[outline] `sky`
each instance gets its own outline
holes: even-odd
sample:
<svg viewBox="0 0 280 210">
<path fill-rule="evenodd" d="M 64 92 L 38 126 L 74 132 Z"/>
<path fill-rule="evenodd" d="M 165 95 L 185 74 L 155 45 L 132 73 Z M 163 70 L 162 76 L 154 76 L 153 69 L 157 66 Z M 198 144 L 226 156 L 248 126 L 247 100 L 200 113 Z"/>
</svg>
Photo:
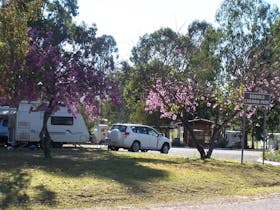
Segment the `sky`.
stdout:
<svg viewBox="0 0 280 210">
<path fill-rule="evenodd" d="M 215 25 L 215 14 L 220 5 L 223 0 L 78 0 L 79 10 L 79 16 L 74 20 L 78 23 L 84 21 L 87 25 L 96 24 L 98 29 L 97 34 L 99 36 L 105 34 L 113 36 L 117 43 L 119 56 L 120 60 L 129 60 L 131 49 L 136 45 L 139 40 L 139 38 L 145 34 L 150 34 L 163 27 L 168 27 L 175 31 L 175 32 L 186 33 L 189 25 L 195 20 L 205 20 Z M 280 0 L 268 0 L 272 4 L 276 4 L 280 9 Z"/>
</svg>

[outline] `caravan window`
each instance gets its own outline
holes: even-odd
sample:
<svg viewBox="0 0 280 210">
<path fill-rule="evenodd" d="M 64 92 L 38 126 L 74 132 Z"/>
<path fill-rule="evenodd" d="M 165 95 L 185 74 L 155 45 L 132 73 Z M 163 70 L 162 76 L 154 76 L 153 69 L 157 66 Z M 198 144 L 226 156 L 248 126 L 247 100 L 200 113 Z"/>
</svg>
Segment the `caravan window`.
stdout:
<svg viewBox="0 0 280 210">
<path fill-rule="evenodd" d="M 52 116 L 51 119 L 51 124 L 54 125 L 73 125 L 73 117 L 64 117 Z"/>
</svg>

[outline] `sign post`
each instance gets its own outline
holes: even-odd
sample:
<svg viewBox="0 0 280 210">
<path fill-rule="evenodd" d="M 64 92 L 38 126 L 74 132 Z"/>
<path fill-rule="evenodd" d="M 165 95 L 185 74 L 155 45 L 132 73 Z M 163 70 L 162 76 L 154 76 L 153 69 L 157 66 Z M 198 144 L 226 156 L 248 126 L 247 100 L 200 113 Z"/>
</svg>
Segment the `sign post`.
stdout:
<svg viewBox="0 0 280 210">
<path fill-rule="evenodd" d="M 243 120 L 242 137 L 242 149 L 241 160 L 241 164 L 243 164 L 244 154 L 245 133 L 246 121 L 246 106 L 244 105 L 260 106 L 265 107 L 264 117 L 263 136 L 263 165 L 264 163 L 265 146 L 266 136 L 266 132 L 265 132 L 267 112 L 266 107 L 270 105 L 270 98 L 271 98 L 270 94 L 264 94 L 253 92 L 244 92 L 244 98 L 243 102 L 244 106 Z"/>
<path fill-rule="evenodd" d="M 242 143 L 241 158 L 241 164 L 243 164 L 244 155 L 245 137 L 246 131 L 245 133 L 246 121 L 246 107 L 244 106 L 243 114 L 242 119 L 242 140 L 241 144 Z"/>
</svg>

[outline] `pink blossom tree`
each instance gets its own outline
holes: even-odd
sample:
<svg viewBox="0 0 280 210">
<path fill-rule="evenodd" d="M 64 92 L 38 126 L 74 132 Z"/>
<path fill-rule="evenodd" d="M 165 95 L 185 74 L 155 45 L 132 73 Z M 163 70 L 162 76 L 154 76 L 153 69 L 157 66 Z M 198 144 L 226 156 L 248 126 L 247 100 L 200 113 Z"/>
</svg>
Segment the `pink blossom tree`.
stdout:
<svg viewBox="0 0 280 210">
<path fill-rule="evenodd" d="M 37 109 L 44 110 L 43 126 L 40 133 L 41 144 L 46 158 L 51 158 L 49 145 L 51 140 L 47 126 L 47 122 L 51 114 L 55 112 L 59 107 L 59 103 L 64 103 L 68 109 L 69 112 L 76 116 L 78 107 L 83 106 L 88 114 L 90 121 L 98 114 L 98 107 L 101 100 L 109 98 L 114 102 L 119 103 L 118 90 L 115 83 L 109 79 L 103 69 L 99 70 L 94 68 L 92 62 L 85 60 L 81 51 L 67 51 L 62 47 L 67 44 L 67 40 L 59 45 L 54 45 L 52 41 L 54 35 L 51 31 L 45 32 L 34 29 L 30 30 L 30 36 L 32 40 L 31 47 L 26 58 L 25 62 L 19 70 L 21 75 L 19 79 L 18 98 L 14 98 L 14 102 L 19 103 L 20 100 L 25 99 L 29 101 L 34 100 L 38 100 L 42 101 L 41 106 Z"/>
<path fill-rule="evenodd" d="M 153 111 L 158 110 L 162 113 L 161 117 L 167 117 L 182 122 L 184 127 L 184 133 L 189 132 L 194 144 L 198 150 L 202 159 L 210 158 L 214 147 L 214 142 L 218 136 L 219 132 L 224 126 L 240 112 L 239 106 L 241 98 L 241 96 L 237 91 L 233 92 L 228 95 L 232 99 L 225 100 L 218 92 L 214 93 L 211 89 L 204 88 L 200 86 L 194 81 L 191 80 L 187 81 L 176 81 L 172 80 L 163 82 L 162 78 L 158 78 L 157 82 L 150 90 L 146 102 L 146 110 Z M 205 151 L 203 145 L 198 142 L 193 129 L 189 123 L 189 120 L 195 119 L 196 117 L 201 118 L 206 113 L 210 113 L 214 118 L 214 125 L 212 135 L 210 141 L 209 149 L 207 153 Z M 224 121 L 223 124 L 219 124 L 220 119 L 225 116 L 226 111 L 228 116 Z M 232 110 L 232 104 L 235 100 L 236 105 Z"/>
<path fill-rule="evenodd" d="M 279 103 L 280 97 L 279 91 L 280 83 L 279 71 L 273 71 L 270 69 L 260 68 L 262 69 L 252 68 L 244 78 L 237 84 L 234 79 L 232 82 L 228 81 L 227 85 L 216 89 L 210 88 L 206 88 L 199 86 L 197 82 L 190 79 L 186 81 L 179 81 L 173 78 L 172 80 L 166 80 L 166 78 L 158 78 L 155 84 L 149 88 L 149 93 L 146 99 L 146 110 L 151 111 L 160 111 L 162 119 L 166 117 L 177 120 L 182 122 L 185 129 L 183 132 L 188 131 L 194 141 L 195 145 L 199 152 L 202 159 L 210 158 L 214 148 L 214 144 L 221 130 L 226 127 L 228 123 L 239 117 L 243 114 L 243 92 L 248 91 L 271 94 L 272 100 L 271 108 Z M 197 140 L 193 129 L 189 123 L 189 121 L 197 117 L 200 118 L 206 114 L 204 113 L 210 113 L 214 122 L 208 151 L 206 152 L 201 144 Z M 257 107 L 253 106 L 247 106 L 247 116 L 249 120 L 256 114 Z"/>
<path fill-rule="evenodd" d="M 148 87 L 149 94 L 146 98 L 146 111 L 160 111 L 162 118 L 168 117 L 173 120 L 182 121 L 184 128 L 184 132 L 189 132 L 202 159 L 211 157 L 214 147 L 215 140 L 218 138 L 220 132 L 233 120 L 242 116 L 244 108 L 243 101 L 243 93 L 247 91 L 251 92 L 266 93 L 271 95 L 271 108 L 279 104 L 280 96 L 279 90 L 280 86 L 279 67 L 279 58 L 269 62 L 264 55 L 266 51 L 262 47 L 251 48 L 250 54 L 243 54 L 247 58 L 243 64 L 239 64 L 235 71 L 215 71 L 215 65 L 209 65 L 207 59 L 216 57 L 214 51 L 207 57 L 207 53 L 211 53 L 209 50 L 216 43 L 207 42 L 206 38 L 201 46 L 200 52 L 198 55 L 199 62 L 197 66 L 191 65 L 187 71 L 174 73 L 169 76 L 158 74 L 155 83 Z M 197 140 L 194 134 L 194 131 L 188 121 L 197 118 L 204 118 L 205 116 L 214 121 L 208 151 L 206 152 L 201 144 Z M 252 106 L 246 106 L 248 121 L 257 113 L 258 107 Z M 213 79 L 207 75 L 214 75 Z M 206 68 L 203 67 L 206 63 Z"/>
<path fill-rule="evenodd" d="M 183 72 L 174 73 L 169 76 L 158 74 L 155 83 L 148 87 L 149 94 L 146 98 L 146 111 L 160 111 L 162 118 L 167 117 L 173 120 L 182 121 L 184 128 L 184 132 L 188 131 L 196 146 L 202 159 L 211 157 L 214 148 L 214 144 L 219 134 L 229 123 L 243 115 L 244 106 L 243 103 L 243 92 L 249 91 L 250 92 L 267 93 L 271 95 L 271 106 L 268 108 L 272 109 L 280 103 L 280 95 L 279 91 L 280 85 L 280 77 L 279 58 L 275 57 L 272 61 L 263 54 L 267 54 L 263 45 L 252 48 L 242 56 L 248 58 L 242 63 L 236 60 L 235 61 L 238 65 L 234 71 L 215 71 L 215 65 L 209 65 L 208 59 L 216 57 L 215 50 L 211 53 L 208 49 L 215 49 L 211 41 L 207 43 L 205 38 L 204 41 L 200 47 L 201 49 L 197 57 L 199 61 L 197 65 L 190 65 L 190 68 Z M 207 152 L 196 138 L 193 130 L 188 121 L 197 118 L 204 118 L 205 116 L 214 121 L 211 137 L 209 143 L 209 148 Z M 249 122 L 255 114 L 256 115 L 258 107 L 252 106 L 246 106 L 247 116 Z M 278 50 L 279 47 L 269 46 Z M 213 75 L 213 79 L 207 75 Z M 222 68 L 217 65 L 216 68 Z"/>
<path fill-rule="evenodd" d="M 184 48 L 178 46 L 177 50 L 178 56 L 188 61 L 186 68 L 169 77 L 158 75 L 156 81 L 153 85 L 148 88 L 149 92 L 146 101 L 147 106 L 146 109 L 152 111 L 158 110 L 162 113 L 162 117 L 166 117 L 182 121 L 185 128 L 190 134 L 194 140 L 202 158 L 207 158 L 211 157 L 215 140 L 220 132 L 226 125 L 242 115 L 243 111 L 243 92 L 248 91 L 271 94 L 272 98 L 272 102 L 271 109 L 279 103 L 279 57 L 276 61 L 268 62 L 270 56 L 268 52 L 276 52 L 279 47 L 269 43 L 276 43 L 269 41 L 275 38 L 269 36 L 271 27 L 279 15 L 277 8 L 273 8 L 264 1 L 237 1 L 231 0 L 222 2 L 221 7 L 217 12 L 216 18 L 219 24 L 218 30 L 213 30 L 200 24 L 195 23 L 191 28 L 188 35 L 196 47 L 193 49 L 188 45 Z M 197 117 L 200 118 L 207 115 L 214 122 L 212 134 L 210 141 L 209 149 L 206 153 L 202 145 L 197 142 L 193 131 L 188 121 Z M 247 106 L 247 114 L 249 121 L 256 113 L 257 107 Z M 200 41 L 196 42 L 198 36 Z"/>
</svg>

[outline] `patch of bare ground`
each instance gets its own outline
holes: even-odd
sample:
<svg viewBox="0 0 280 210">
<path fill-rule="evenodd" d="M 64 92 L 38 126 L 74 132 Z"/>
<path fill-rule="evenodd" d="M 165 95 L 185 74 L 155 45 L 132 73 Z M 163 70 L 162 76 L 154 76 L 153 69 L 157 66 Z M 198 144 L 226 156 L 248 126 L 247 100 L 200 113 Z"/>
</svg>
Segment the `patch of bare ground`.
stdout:
<svg viewBox="0 0 280 210">
<path fill-rule="evenodd" d="M 117 207 L 116 209 L 121 210 L 175 210 L 198 209 L 215 209 L 219 210 L 226 209 L 241 209 L 239 210 L 249 209 L 253 206 L 258 207 L 257 209 L 264 209 L 259 205 L 260 201 L 264 205 L 265 209 L 280 209 L 280 192 L 272 193 L 260 195 L 245 195 L 233 196 L 215 197 L 217 198 L 199 200 L 184 202 L 170 202 L 159 204 L 143 205 L 145 206 L 137 205 L 130 205 Z M 279 203 L 279 206 L 274 206 L 274 208 L 269 208 L 269 205 L 273 203 L 272 201 Z M 267 203 L 268 205 L 264 204 Z"/>
</svg>

